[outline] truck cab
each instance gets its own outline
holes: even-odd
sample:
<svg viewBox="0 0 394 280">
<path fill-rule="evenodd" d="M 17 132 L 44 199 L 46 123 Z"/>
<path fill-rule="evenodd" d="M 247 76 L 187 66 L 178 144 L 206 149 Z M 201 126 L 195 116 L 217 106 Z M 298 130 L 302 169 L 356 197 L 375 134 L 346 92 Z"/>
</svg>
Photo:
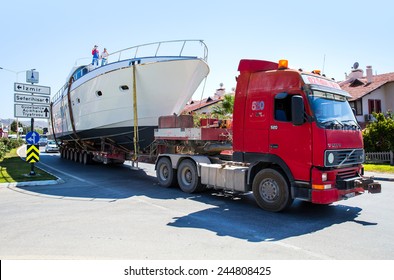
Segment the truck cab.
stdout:
<svg viewBox="0 0 394 280">
<path fill-rule="evenodd" d="M 239 67 L 240 74 L 237 80 L 233 120 L 233 160 L 252 164 L 247 180 L 251 186 L 255 178 L 262 169 L 269 168 L 279 173 L 290 187 L 288 197 L 284 203 L 289 204 L 293 197 L 321 204 L 327 204 L 360 194 L 366 190 L 379 192 L 381 187 L 371 183 L 371 179 L 362 178 L 364 155 L 363 142 L 361 130 L 347 100 L 350 96 L 347 92 L 343 91 L 336 82 L 314 73 L 307 73 L 300 70 L 288 69 L 286 60 L 278 63 L 256 60 L 241 60 Z M 262 185 L 260 192 L 268 193 L 266 198 L 262 193 L 262 200 L 267 199 L 279 191 L 275 186 Z"/>
</svg>

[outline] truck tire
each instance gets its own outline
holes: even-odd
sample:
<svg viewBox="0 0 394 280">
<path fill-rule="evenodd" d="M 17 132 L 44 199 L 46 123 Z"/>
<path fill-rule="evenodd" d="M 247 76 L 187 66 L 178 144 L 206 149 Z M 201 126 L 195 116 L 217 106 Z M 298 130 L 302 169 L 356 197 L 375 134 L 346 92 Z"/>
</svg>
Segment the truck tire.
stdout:
<svg viewBox="0 0 394 280">
<path fill-rule="evenodd" d="M 197 169 L 195 162 L 189 159 L 184 159 L 180 164 L 178 168 L 177 175 L 178 183 L 181 190 L 187 193 L 191 193 L 198 192 L 202 191 L 205 188 L 201 185 L 201 181 L 198 176 Z"/>
<path fill-rule="evenodd" d="M 172 168 L 172 165 L 170 159 L 166 157 L 162 157 L 158 160 L 156 170 L 156 175 L 159 185 L 166 188 L 177 185 L 176 171 Z"/>
<path fill-rule="evenodd" d="M 262 209 L 273 212 L 277 212 L 281 211 L 290 206 L 293 201 L 292 197 L 291 199 L 290 189 L 286 179 L 279 171 L 272 169 L 264 169 L 257 173 L 253 181 L 252 190 L 253 190 L 253 194 L 257 203 Z"/>
</svg>

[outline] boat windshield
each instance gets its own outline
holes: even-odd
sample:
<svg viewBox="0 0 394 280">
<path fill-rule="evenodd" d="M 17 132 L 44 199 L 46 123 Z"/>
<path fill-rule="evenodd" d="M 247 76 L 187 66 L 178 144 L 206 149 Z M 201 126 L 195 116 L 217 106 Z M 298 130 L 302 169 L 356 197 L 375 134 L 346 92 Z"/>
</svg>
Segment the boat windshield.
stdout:
<svg viewBox="0 0 394 280">
<path fill-rule="evenodd" d="M 339 94 L 329 92 L 320 90 L 312 89 L 309 93 L 309 98 L 315 119 L 319 127 L 327 129 L 355 130 L 361 129 L 348 102 L 346 97 Z"/>
</svg>

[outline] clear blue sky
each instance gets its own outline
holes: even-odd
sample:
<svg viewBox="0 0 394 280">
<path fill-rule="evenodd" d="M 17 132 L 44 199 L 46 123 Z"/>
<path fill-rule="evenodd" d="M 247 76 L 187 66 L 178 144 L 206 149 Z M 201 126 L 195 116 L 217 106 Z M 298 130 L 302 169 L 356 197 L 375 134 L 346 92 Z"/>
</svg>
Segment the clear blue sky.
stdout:
<svg viewBox="0 0 394 280">
<path fill-rule="evenodd" d="M 101 51 L 104 46 L 111 52 L 135 45 L 164 40 L 187 39 L 203 39 L 209 48 L 209 63 L 211 71 L 207 80 L 204 96 L 212 95 L 222 82 L 228 91 L 235 86 L 235 79 L 239 59 L 248 58 L 276 61 L 283 58 L 288 59 L 290 68 L 302 68 L 306 70 L 323 69 L 327 76 L 334 77 L 337 81 L 345 79 L 344 72 L 349 73 L 354 62 L 359 62 L 361 68 L 371 65 L 375 74 L 394 72 L 393 55 L 394 2 L 377 0 L 373 1 L 297 1 L 289 0 L 277 1 L 249 0 L 237 1 L 193 0 L 139 1 L 123 0 L 103 1 L 99 0 L 91 1 L 55 1 L 27 0 L 18 1 L 4 0 L 1 5 L 0 30 L 0 66 L 16 72 L 34 68 L 40 73 L 40 85 L 50 86 L 54 95 L 65 82 L 66 77 L 77 58 L 89 57 L 93 45 L 98 44 Z M 20 82 L 25 82 L 25 73 L 16 74 L 8 71 L 0 70 L 0 118 L 14 118 L 14 96 L 13 85 L 17 77 Z M 202 91 L 198 90 L 193 97 L 198 100 L 201 96 Z"/>
</svg>

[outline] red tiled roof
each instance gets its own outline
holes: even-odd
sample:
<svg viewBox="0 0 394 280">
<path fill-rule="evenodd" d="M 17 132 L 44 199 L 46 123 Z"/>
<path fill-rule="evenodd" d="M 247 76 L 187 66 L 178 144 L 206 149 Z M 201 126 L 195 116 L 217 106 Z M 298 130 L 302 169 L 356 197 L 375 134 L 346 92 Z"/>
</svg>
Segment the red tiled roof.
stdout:
<svg viewBox="0 0 394 280">
<path fill-rule="evenodd" d="M 183 113 L 189 113 L 197 110 L 214 104 L 220 101 L 222 101 L 222 99 L 213 99 L 210 97 L 204 99 L 196 101 L 192 101 L 189 105 L 188 103 L 183 110 Z"/>
<path fill-rule="evenodd" d="M 387 83 L 394 82 L 394 72 L 391 73 L 382 74 L 378 75 L 374 75 L 372 78 L 372 82 L 368 84 L 366 77 L 360 78 L 362 79 L 357 79 L 351 82 L 349 81 L 344 81 L 339 83 L 340 87 L 347 92 L 353 97 L 349 100 L 356 100 L 372 92 Z"/>
</svg>

